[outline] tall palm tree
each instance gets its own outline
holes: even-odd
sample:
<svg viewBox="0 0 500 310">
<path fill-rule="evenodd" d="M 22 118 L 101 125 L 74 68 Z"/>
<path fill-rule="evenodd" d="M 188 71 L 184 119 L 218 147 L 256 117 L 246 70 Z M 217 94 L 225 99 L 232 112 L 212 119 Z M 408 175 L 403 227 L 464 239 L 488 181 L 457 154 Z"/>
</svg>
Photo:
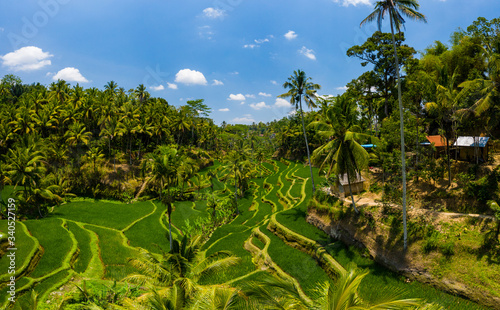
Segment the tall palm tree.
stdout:
<svg viewBox="0 0 500 310">
<path fill-rule="evenodd" d="M 360 25 L 377 20 L 379 30 L 381 31 L 382 21 L 386 14 L 388 14 L 390 18 L 390 23 L 393 45 L 396 67 L 396 74 L 398 82 L 398 98 L 400 117 L 401 154 L 402 166 L 403 199 L 403 216 L 404 238 L 404 249 L 407 250 L 407 238 L 406 215 L 406 169 L 405 156 L 404 133 L 404 126 L 403 109 L 401 93 L 401 82 L 399 70 L 399 61 L 396 48 L 396 43 L 394 33 L 394 27 L 399 32 L 401 32 L 401 26 L 404 26 L 405 21 L 402 15 L 406 16 L 412 19 L 426 22 L 426 17 L 417 11 L 420 6 L 417 0 L 382 0 L 376 2 L 374 11 L 362 21 Z"/>
<path fill-rule="evenodd" d="M 358 142 L 362 139 L 367 139 L 369 136 L 361 132 L 361 128 L 355 124 L 357 117 L 357 106 L 344 95 L 335 98 L 334 104 L 329 106 L 324 112 L 321 120 L 311 123 L 310 126 L 315 128 L 318 134 L 327 142 L 318 148 L 313 152 L 313 162 L 321 163 L 320 169 L 325 166 L 329 167 L 326 174 L 328 178 L 333 172 L 336 177 L 347 175 L 348 184 L 354 210 L 358 213 L 353 196 L 351 185 L 351 180 L 355 179 L 366 166 L 367 168 L 369 156 L 367 152 Z"/>
<path fill-rule="evenodd" d="M 285 93 L 280 95 L 277 97 L 284 98 L 290 98 L 290 103 L 295 105 L 296 109 L 300 109 L 301 119 L 302 123 L 303 133 L 305 141 L 312 184 L 312 188 L 313 194 L 315 191 L 315 187 L 312 169 L 309 147 L 306 133 L 305 128 L 302 105 L 302 99 L 303 97 L 310 109 L 316 107 L 312 97 L 315 97 L 316 91 L 322 87 L 318 84 L 310 82 L 311 78 L 306 76 L 305 72 L 299 69 L 300 70 L 294 71 L 293 75 L 288 78 L 288 81 L 283 84 L 284 89 L 290 89 Z"/>
<path fill-rule="evenodd" d="M 173 210 L 172 207 L 172 198 L 170 194 L 170 187 L 178 183 L 178 169 L 184 157 L 178 156 L 177 149 L 165 146 L 159 146 L 155 151 L 149 155 L 147 165 L 151 175 L 151 184 L 159 183 L 160 191 L 159 189 L 160 199 L 167 207 L 167 212 L 169 223 L 169 231 L 170 249 L 172 249 L 172 243 L 171 214 Z M 167 195 L 162 198 L 162 193 L 166 187 L 167 191 Z"/>
</svg>

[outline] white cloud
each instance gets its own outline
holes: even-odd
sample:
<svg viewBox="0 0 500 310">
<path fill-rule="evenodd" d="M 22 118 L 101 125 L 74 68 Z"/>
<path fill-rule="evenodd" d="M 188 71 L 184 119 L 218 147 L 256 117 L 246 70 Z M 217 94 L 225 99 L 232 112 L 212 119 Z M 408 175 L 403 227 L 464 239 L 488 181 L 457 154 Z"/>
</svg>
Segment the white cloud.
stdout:
<svg viewBox="0 0 500 310">
<path fill-rule="evenodd" d="M 358 4 L 367 5 L 371 5 L 371 4 L 370 0 L 332 0 L 336 3 L 338 3 L 342 2 L 342 6 L 344 6 L 346 7 L 350 5 L 357 6 Z M 440 0 L 443 1 L 445 0 Z"/>
<path fill-rule="evenodd" d="M 299 51 L 299 53 L 303 55 L 312 60 L 316 60 L 316 57 L 314 53 L 314 50 L 310 49 L 307 49 L 304 45 Z"/>
<path fill-rule="evenodd" d="M 154 91 L 160 91 L 165 89 L 166 88 L 162 85 L 158 85 L 160 86 L 151 86 L 150 88 Z"/>
<path fill-rule="evenodd" d="M 259 92 L 259 95 L 265 97 L 270 97 L 273 95 L 269 94 L 263 92 Z"/>
<path fill-rule="evenodd" d="M 265 108 L 269 108 L 271 107 L 265 104 L 267 103 L 263 102 L 258 102 L 260 103 L 254 103 L 250 104 L 250 106 L 252 109 L 259 110 Z"/>
<path fill-rule="evenodd" d="M 206 17 L 214 19 L 220 18 L 224 17 L 225 13 L 224 10 L 209 7 L 205 9 L 204 8 L 203 12 Z"/>
<path fill-rule="evenodd" d="M 244 47 L 242 48 L 246 48 L 253 49 L 257 47 L 259 47 L 259 45 L 253 44 L 246 44 L 242 46 Z"/>
<path fill-rule="evenodd" d="M 255 99 L 257 97 L 255 95 L 251 94 L 246 94 L 245 97 L 247 98 L 251 98 Z"/>
<path fill-rule="evenodd" d="M 239 72 L 237 71 L 235 71 L 228 74 L 232 75 L 239 75 Z"/>
<path fill-rule="evenodd" d="M 347 86 L 343 86 L 341 87 L 336 87 L 336 90 L 343 91 L 345 91 L 349 88 Z"/>
<path fill-rule="evenodd" d="M 269 81 L 272 83 L 270 84 L 277 85 L 278 85 L 277 81 L 273 80 Z"/>
<path fill-rule="evenodd" d="M 189 85 L 206 85 L 207 81 L 205 77 L 201 72 L 193 70 L 188 69 L 184 69 L 179 71 L 176 75 L 175 82 L 184 84 Z"/>
<path fill-rule="evenodd" d="M 47 58 L 54 56 L 47 52 L 43 52 L 40 48 L 33 46 L 24 47 L 0 57 L 2 64 L 12 70 L 17 71 L 28 71 L 37 70 L 49 65 L 51 65 L 51 61 Z"/>
<path fill-rule="evenodd" d="M 220 86 L 225 84 L 221 81 L 214 79 L 212 85 L 215 86 Z"/>
<path fill-rule="evenodd" d="M 245 114 L 247 115 L 243 115 L 243 117 L 235 118 L 232 121 L 232 123 L 246 124 L 250 124 L 254 122 L 256 122 L 250 114 Z"/>
<path fill-rule="evenodd" d="M 217 111 L 223 112 L 227 112 L 230 111 L 229 108 L 222 108 Z"/>
<path fill-rule="evenodd" d="M 244 95 L 242 94 L 230 94 L 228 100 L 239 101 L 244 101 L 246 99 Z"/>
<path fill-rule="evenodd" d="M 73 67 L 68 67 L 61 70 L 53 76 L 52 80 L 64 80 L 67 82 L 78 82 L 85 83 L 90 82 L 80 73 L 79 69 L 77 69 Z"/>
<path fill-rule="evenodd" d="M 258 44 L 267 43 L 265 42 L 269 42 L 271 41 L 267 38 L 263 39 L 255 39 L 254 42 Z"/>
<path fill-rule="evenodd" d="M 292 103 L 291 105 L 290 102 L 282 98 L 277 98 L 275 103 L 275 107 L 282 108 L 288 108 L 292 107 Z"/>
<path fill-rule="evenodd" d="M 210 26 L 206 25 L 205 26 L 199 27 L 199 36 L 204 39 L 212 40 L 213 38 L 214 32 L 212 31 Z"/>
<path fill-rule="evenodd" d="M 178 88 L 177 84 L 172 83 L 168 83 L 167 81 L 167 85 L 169 89 L 178 89 Z"/>
<path fill-rule="evenodd" d="M 287 40 L 292 40 L 296 38 L 298 35 L 293 31 L 291 30 L 287 32 L 284 36 Z"/>
</svg>

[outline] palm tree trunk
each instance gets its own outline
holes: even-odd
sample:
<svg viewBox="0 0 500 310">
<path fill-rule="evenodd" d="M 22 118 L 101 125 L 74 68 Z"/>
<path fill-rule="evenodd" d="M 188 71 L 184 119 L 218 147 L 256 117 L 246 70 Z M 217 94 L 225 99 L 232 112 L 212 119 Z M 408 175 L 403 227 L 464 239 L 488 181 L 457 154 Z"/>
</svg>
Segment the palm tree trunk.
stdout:
<svg viewBox="0 0 500 310">
<path fill-rule="evenodd" d="M 349 189 L 351 196 L 353 207 L 356 213 L 359 213 L 359 211 L 356 207 L 355 202 L 353 196 L 353 192 L 351 186 L 350 178 L 349 173 L 347 173 L 347 177 L 348 181 Z"/>
<path fill-rule="evenodd" d="M 312 166 L 311 162 L 309 149 L 307 137 L 305 129 L 304 119 L 303 115 L 303 111 L 301 101 L 301 96 L 299 100 L 300 106 L 301 118 L 303 131 L 306 147 L 308 159 L 308 163 L 309 165 L 311 178 L 312 184 L 312 191 L 314 195 L 315 189 L 314 179 L 313 177 Z"/>
<path fill-rule="evenodd" d="M 449 140 L 450 139 L 446 138 L 447 145 L 446 146 L 447 155 L 448 169 L 448 177 L 449 175 L 448 182 L 448 187 L 452 186 L 451 185 L 451 172 L 450 155 L 449 144 Z"/>
<path fill-rule="evenodd" d="M 403 222 L 403 226 L 404 234 L 403 239 L 405 252 L 407 248 L 407 234 L 406 211 L 406 170 L 405 155 L 404 132 L 404 121 L 402 100 L 401 93 L 401 83 L 399 69 L 399 62 L 397 53 L 395 40 L 394 31 L 393 19 L 392 14 L 389 14 L 390 18 L 391 31 L 395 58 L 396 68 L 396 72 L 398 83 L 398 97 L 400 116 L 400 125 L 401 147 L 401 154 L 402 172 L 403 194 L 402 200 Z"/>
</svg>

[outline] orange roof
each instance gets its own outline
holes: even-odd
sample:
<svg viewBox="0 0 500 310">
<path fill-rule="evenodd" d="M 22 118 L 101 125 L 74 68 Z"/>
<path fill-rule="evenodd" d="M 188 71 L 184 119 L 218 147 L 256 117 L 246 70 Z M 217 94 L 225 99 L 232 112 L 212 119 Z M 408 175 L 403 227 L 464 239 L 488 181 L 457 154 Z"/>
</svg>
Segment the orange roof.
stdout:
<svg viewBox="0 0 500 310">
<path fill-rule="evenodd" d="M 427 139 L 430 143 L 434 143 L 435 147 L 442 147 L 446 146 L 446 141 L 442 136 L 438 135 L 433 135 L 435 136 L 428 136 L 426 137 Z"/>
</svg>

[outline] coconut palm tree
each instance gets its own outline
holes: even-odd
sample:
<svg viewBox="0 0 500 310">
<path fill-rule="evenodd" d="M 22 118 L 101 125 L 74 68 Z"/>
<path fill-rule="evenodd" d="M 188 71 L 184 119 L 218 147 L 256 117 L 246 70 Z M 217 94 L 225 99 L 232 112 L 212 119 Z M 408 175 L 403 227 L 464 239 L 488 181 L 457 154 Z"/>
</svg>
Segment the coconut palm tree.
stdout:
<svg viewBox="0 0 500 310">
<path fill-rule="evenodd" d="M 369 136 L 362 133 L 361 128 L 355 124 L 357 117 L 357 106 L 344 95 L 335 98 L 333 105 L 329 105 L 324 112 L 321 120 L 311 123 L 310 126 L 316 129 L 319 136 L 321 136 L 326 142 L 313 152 L 313 162 L 321 163 L 320 169 L 324 167 L 328 167 L 326 174 L 328 178 L 332 173 L 337 177 L 347 175 L 348 184 L 354 210 L 358 213 L 353 196 L 351 185 L 351 180 L 355 179 L 363 169 L 367 168 L 369 156 L 367 152 L 358 142 L 362 139 L 366 140 Z"/>
<path fill-rule="evenodd" d="M 139 272 L 128 276 L 123 280 L 133 283 L 149 287 L 154 293 L 155 289 L 159 295 L 171 295 L 172 291 L 176 290 L 175 299 L 176 309 L 183 309 L 190 303 L 202 287 L 201 283 L 236 264 L 241 260 L 227 251 L 220 251 L 207 256 L 205 251 L 201 251 L 202 240 L 201 236 L 196 236 L 192 238 L 184 236 L 182 240 L 173 240 L 171 251 L 163 253 L 160 259 L 154 254 L 146 250 L 142 249 L 139 256 L 129 260 L 132 266 L 136 268 Z M 151 298 L 152 294 L 150 293 L 139 297 L 139 301 L 145 301 Z"/>
<path fill-rule="evenodd" d="M 394 27 L 399 32 L 401 32 L 401 26 L 404 26 L 405 21 L 403 15 L 415 20 L 418 20 L 426 22 L 426 17 L 417 11 L 420 6 L 417 0 L 382 0 L 376 2 L 374 11 L 362 21 L 360 25 L 377 20 L 379 30 L 381 31 L 382 21 L 384 17 L 388 14 L 390 18 L 390 23 L 396 67 L 396 75 L 398 82 L 398 98 L 400 117 L 401 154 L 402 166 L 403 200 L 403 217 L 404 239 L 404 248 L 406 251 L 407 245 L 406 210 L 406 172 L 405 155 L 404 132 L 404 126 L 403 109 L 401 93 L 401 82 L 399 70 L 399 61 L 396 48 L 396 43 L 394 33 Z"/>
<path fill-rule="evenodd" d="M 359 286 L 364 278 L 368 273 L 355 268 L 352 268 L 338 275 L 335 283 L 326 282 L 318 285 L 313 296 L 312 300 L 307 300 L 300 294 L 297 286 L 289 281 L 272 276 L 268 276 L 258 281 L 245 282 L 242 292 L 250 301 L 254 309 L 289 309 L 304 310 L 308 309 L 317 310 L 351 310 L 374 309 L 428 309 L 426 308 L 417 308 L 422 306 L 422 301 L 418 299 L 399 299 L 398 292 L 388 292 L 385 299 L 374 304 L 370 304 L 362 299 L 359 295 Z"/>
<path fill-rule="evenodd" d="M 302 101 L 303 97 L 310 109 L 316 107 L 312 97 L 315 97 L 316 91 L 322 87 L 318 84 L 310 82 L 311 78 L 306 76 L 305 72 L 301 70 L 296 70 L 293 75 L 288 78 L 288 81 L 283 84 L 284 89 L 290 89 L 285 93 L 280 95 L 277 97 L 284 98 L 290 98 L 290 103 L 296 106 L 296 109 L 300 109 L 300 113 L 301 117 L 303 132 L 307 153 L 312 185 L 312 190 L 314 194 L 315 190 L 315 187 L 313 175 L 312 171 L 312 167 L 309 148 L 305 127 L 303 114 Z"/>
</svg>

